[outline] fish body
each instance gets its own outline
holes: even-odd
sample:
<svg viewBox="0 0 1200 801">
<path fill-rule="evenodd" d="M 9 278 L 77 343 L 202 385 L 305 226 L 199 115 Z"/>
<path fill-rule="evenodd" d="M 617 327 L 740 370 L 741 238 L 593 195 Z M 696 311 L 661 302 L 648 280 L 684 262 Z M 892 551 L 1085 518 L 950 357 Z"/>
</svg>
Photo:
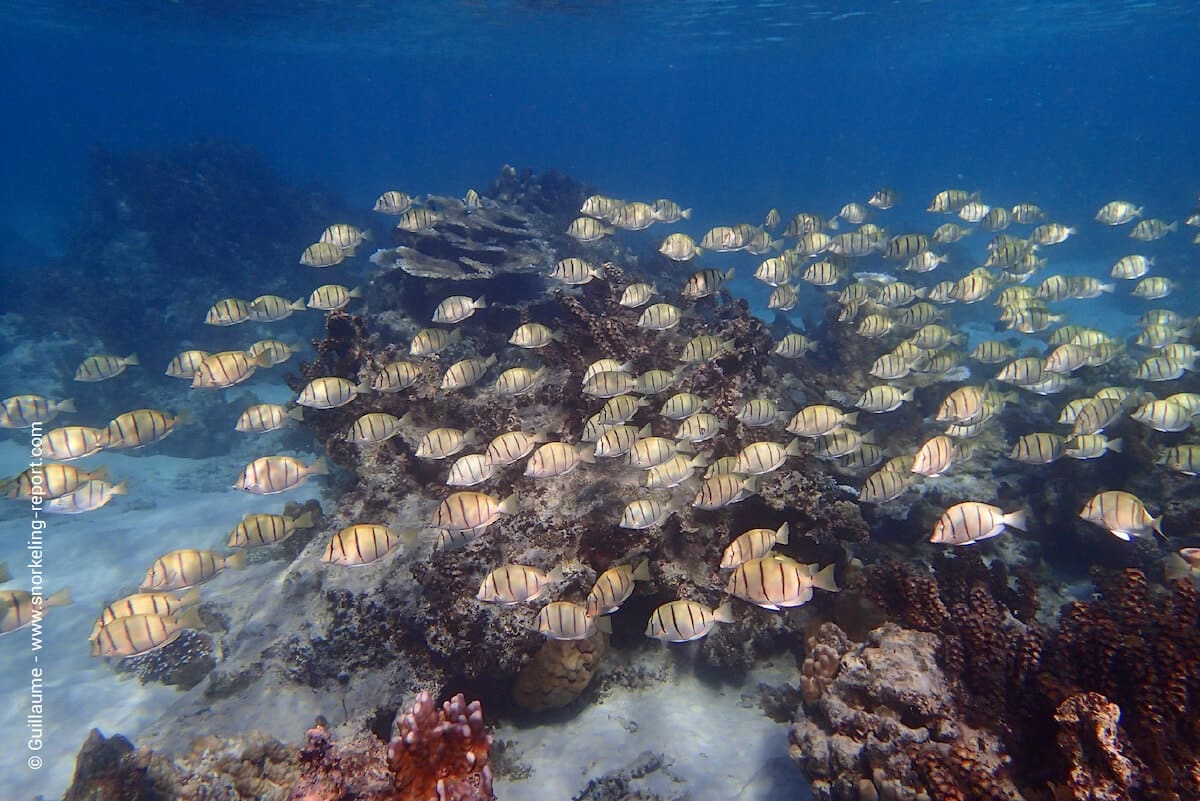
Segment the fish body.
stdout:
<svg viewBox="0 0 1200 801">
<path fill-rule="evenodd" d="M 1150 515 L 1142 501 L 1135 495 L 1122 491 L 1106 491 L 1095 494 L 1085 505 L 1079 515 L 1083 519 L 1101 526 L 1118 538 L 1129 541 L 1135 536 L 1146 536 L 1153 532 L 1165 538 L 1162 531 L 1162 516 L 1154 517 Z"/>
<path fill-rule="evenodd" d="M 227 557 L 211 551 L 194 549 L 180 549 L 165 554 L 155 561 L 146 574 L 140 587 L 140 592 L 155 592 L 181 590 L 209 581 L 225 569 L 239 569 L 245 565 L 245 553 L 241 552 Z"/>
<path fill-rule="evenodd" d="M 1024 531 L 1027 525 L 1025 512 L 1021 510 L 1005 514 L 1000 507 L 977 502 L 963 502 L 955 505 L 946 510 L 934 526 L 930 542 L 934 543 L 964 545 L 969 545 L 998 535 L 1010 526 Z"/>
<path fill-rule="evenodd" d="M 254 494 L 275 494 L 299 487 L 312 475 L 327 475 L 328 470 L 324 457 L 320 457 L 310 465 L 306 465 L 299 459 L 289 456 L 264 456 L 254 460 L 247 465 L 235 483 L 233 488 Z"/>
<path fill-rule="evenodd" d="M 661 606 L 655 609 L 650 618 L 645 632 L 646 636 L 666 642 L 689 642 L 703 638 L 719 623 L 731 623 L 735 621 L 731 604 L 726 603 L 713 610 L 692 600 L 679 600 Z"/>
</svg>

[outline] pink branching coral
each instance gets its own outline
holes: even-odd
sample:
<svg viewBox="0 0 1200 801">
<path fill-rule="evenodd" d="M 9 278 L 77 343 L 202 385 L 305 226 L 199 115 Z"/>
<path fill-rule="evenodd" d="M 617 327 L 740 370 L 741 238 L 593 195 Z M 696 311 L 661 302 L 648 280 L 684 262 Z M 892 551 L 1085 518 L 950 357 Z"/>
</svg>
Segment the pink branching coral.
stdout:
<svg viewBox="0 0 1200 801">
<path fill-rule="evenodd" d="M 485 732 L 481 705 L 477 700 L 467 704 L 463 695 L 458 694 L 438 708 L 428 692 L 422 692 L 410 710 L 397 716 L 394 736 L 388 746 L 388 763 L 395 775 L 401 798 L 417 801 L 490 801 L 494 799 L 491 770 L 487 763 L 492 737 Z"/>
<path fill-rule="evenodd" d="M 293 801 L 494 801 L 492 774 L 487 762 L 492 738 L 485 731 L 481 706 L 477 700 L 468 704 L 460 693 L 437 708 L 429 692 L 421 692 L 413 706 L 396 717 L 392 739 L 386 744 L 368 731 L 346 742 L 334 743 L 322 721 L 307 732 L 307 743 L 299 753 L 300 777 L 290 794 Z"/>
</svg>

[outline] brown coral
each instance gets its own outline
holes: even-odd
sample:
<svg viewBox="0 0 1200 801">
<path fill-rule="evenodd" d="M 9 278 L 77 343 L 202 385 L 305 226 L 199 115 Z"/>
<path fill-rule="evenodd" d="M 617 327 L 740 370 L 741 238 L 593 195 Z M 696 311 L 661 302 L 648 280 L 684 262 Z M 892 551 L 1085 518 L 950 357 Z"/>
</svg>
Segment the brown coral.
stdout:
<svg viewBox="0 0 1200 801">
<path fill-rule="evenodd" d="M 1121 709 L 1102 695 L 1089 692 L 1072 696 L 1060 704 L 1055 714 L 1059 750 L 1069 759 L 1070 767 L 1065 787 L 1076 801 L 1129 801 L 1131 789 L 1136 787 L 1135 765 L 1125 754 L 1127 748 L 1119 724 Z"/>
<path fill-rule="evenodd" d="M 528 709 L 535 710 L 565 706 L 582 694 L 602 662 L 608 650 L 608 634 L 598 630 L 591 638 L 575 641 L 547 640 L 532 659 L 518 675 L 514 688 L 514 696 L 518 704 Z"/>
</svg>

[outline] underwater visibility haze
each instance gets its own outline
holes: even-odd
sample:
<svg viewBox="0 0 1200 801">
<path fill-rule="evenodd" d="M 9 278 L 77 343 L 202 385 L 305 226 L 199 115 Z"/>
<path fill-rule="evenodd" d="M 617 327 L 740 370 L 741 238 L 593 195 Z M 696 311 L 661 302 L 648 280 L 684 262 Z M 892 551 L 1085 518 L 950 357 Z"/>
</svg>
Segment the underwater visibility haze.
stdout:
<svg viewBox="0 0 1200 801">
<path fill-rule="evenodd" d="M 9 114 L 0 187 L 0 485 L 5 536 L 0 542 L 0 786 L 6 799 L 520 800 L 1195 801 L 1200 798 L 1200 378 L 1200 183 L 1197 7 L 1189 2 L 247 2 L 16 2 L 0 7 Z"/>
</svg>

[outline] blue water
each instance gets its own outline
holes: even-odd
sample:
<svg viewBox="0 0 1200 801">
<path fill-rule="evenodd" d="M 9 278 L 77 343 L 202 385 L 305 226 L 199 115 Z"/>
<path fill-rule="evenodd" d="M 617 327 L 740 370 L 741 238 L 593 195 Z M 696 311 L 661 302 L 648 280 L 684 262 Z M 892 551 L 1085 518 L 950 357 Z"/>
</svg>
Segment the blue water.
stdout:
<svg viewBox="0 0 1200 801">
<path fill-rule="evenodd" d="M 672 198 L 696 211 L 693 220 L 676 228 L 700 237 L 711 225 L 760 221 L 771 206 L 788 216 L 801 209 L 832 215 L 848 200 L 863 201 L 881 185 L 899 188 L 903 203 L 887 217 L 893 231 L 929 229 L 928 198 L 949 186 L 981 191 L 993 204 L 1039 203 L 1059 221 L 1093 228 L 1055 250 L 1055 269 L 1101 276 L 1128 235 L 1089 223 L 1101 202 L 1122 197 L 1147 206 L 1147 215 L 1175 219 L 1196 206 L 1200 16 L 1189 2 L 760 2 L 274 2 L 16 2 L 0 5 L 5 121 L 0 136 L 0 280 L 39 268 L 67 251 L 88 191 L 90 155 L 99 148 L 132 154 L 166 153 L 198 140 L 213 139 L 256 148 L 290 183 L 334 189 L 350 207 L 368 209 L 384 189 L 460 196 L 469 186 L 484 190 L 502 164 L 562 171 L 618 198 Z M 1190 230 L 1156 246 L 1162 274 L 1182 276 L 1197 257 Z M 739 253 L 723 259 L 747 279 L 757 260 Z M 34 390 L 7 375 L 0 396 Z M 624 241 L 648 243 L 661 232 L 621 235 Z M 1135 315 L 1146 306 L 1122 300 L 1123 313 Z M 982 258 L 983 236 L 964 244 Z M 1189 305 L 1184 291 L 1164 305 Z M 257 226 L 251 208 L 240 226 Z"/>
<path fill-rule="evenodd" d="M 835 209 L 883 184 L 900 185 L 915 202 L 950 184 L 987 189 L 990 197 L 1035 200 L 1067 219 L 1089 219 L 1097 198 L 1126 195 L 1172 208 L 1187 206 L 1195 192 L 1194 132 L 1200 108 L 1195 89 L 1197 16 L 1189 3 L 950 4 L 540 3 L 361 3 L 340 12 L 336 3 L 112 3 L 104 14 L 85 4 L 15 3 L 0 10 L 10 123 L 3 130 L 5 177 L 0 196 L 5 219 L 48 247 L 73 223 L 89 149 L 97 145 L 131 151 L 169 148 L 209 136 L 260 147 L 289 178 L 321 182 L 364 204 L 392 184 L 453 193 L 486 181 L 501 163 L 563 170 L 618 196 L 677 197 L 712 219 L 742 219 L 771 207 Z"/>
</svg>

